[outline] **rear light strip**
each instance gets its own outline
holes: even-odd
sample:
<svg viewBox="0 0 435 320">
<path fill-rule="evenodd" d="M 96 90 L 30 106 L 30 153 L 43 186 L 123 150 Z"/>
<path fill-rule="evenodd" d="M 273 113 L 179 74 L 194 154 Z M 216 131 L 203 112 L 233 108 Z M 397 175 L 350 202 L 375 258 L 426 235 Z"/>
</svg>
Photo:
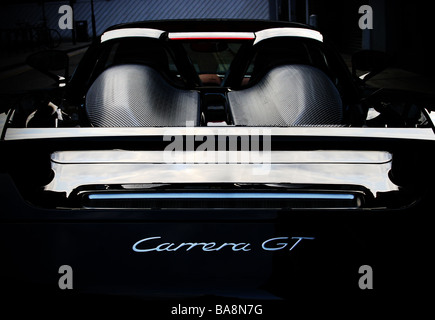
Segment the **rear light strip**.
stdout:
<svg viewBox="0 0 435 320">
<path fill-rule="evenodd" d="M 164 209 L 244 209 L 250 208 L 253 209 L 280 208 L 305 209 L 355 209 L 360 207 L 364 201 L 363 194 L 359 195 L 348 193 L 310 192 L 292 192 L 288 193 L 284 192 L 178 192 L 139 192 L 131 193 L 114 192 L 110 193 L 92 193 L 84 194 L 81 199 L 81 206 L 84 208 L 98 208 L 151 209 L 155 208 Z"/>
<path fill-rule="evenodd" d="M 352 194 L 328 193 L 229 193 L 225 192 L 219 193 L 201 192 L 171 193 L 157 193 L 152 192 L 148 193 L 111 193 L 91 194 L 87 197 L 92 200 L 100 200 L 131 199 L 298 199 L 317 200 L 321 199 L 338 200 L 352 200 L 356 197 Z"/>
<path fill-rule="evenodd" d="M 168 38 L 172 40 L 251 40 L 255 39 L 255 34 L 252 32 L 172 32 L 168 34 Z"/>
</svg>

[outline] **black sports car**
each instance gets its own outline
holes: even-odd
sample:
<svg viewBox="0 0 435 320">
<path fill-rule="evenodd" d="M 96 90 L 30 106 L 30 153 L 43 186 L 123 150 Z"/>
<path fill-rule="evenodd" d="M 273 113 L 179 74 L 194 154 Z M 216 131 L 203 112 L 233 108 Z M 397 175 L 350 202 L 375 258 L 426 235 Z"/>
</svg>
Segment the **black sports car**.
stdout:
<svg viewBox="0 0 435 320">
<path fill-rule="evenodd" d="M 63 52 L 47 51 L 29 57 L 29 63 L 57 80 L 58 87 L 21 96 L 1 109 L 0 235 L 2 292 L 16 305 L 55 303 L 60 304 L 113 305 L 154 307 L 158 318 L 179 314 L 209 317 L 250 314 L 267 320 L 278 310 L 289 313 L 302 302 L 327 301 L 338 307 L 346 296 L 363 305 L 380 297 L 408 297 L 420 293 L 428 278 L 430 235 L 426 230 L 432 212 L 434 127 L 431 117 L 433 97 L 367 87 L 363 82 L 386 66 L 385 56 L 378 52 L 363 51 L 353 56 L 353 75 L 335 50 L 319 32 L 302 24 L 266 21 L 200 20 L 196 21 L 158 21 L 118 25 L 105 31 L 89 48 L 72 76 L 53 74 L 68 62 Z M 368 72 L 357 78 L 360 71 Z"/>
</svg>

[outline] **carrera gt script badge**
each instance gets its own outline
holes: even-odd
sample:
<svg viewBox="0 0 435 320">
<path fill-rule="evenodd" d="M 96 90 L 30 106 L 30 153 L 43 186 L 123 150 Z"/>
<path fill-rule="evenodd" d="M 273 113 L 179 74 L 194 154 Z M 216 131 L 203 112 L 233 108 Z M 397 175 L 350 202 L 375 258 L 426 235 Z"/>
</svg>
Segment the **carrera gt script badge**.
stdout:
<svg viewBox="0 0 435 320">
<path fill-rule="evenodd" d="M 183 251 L 200 250 L 206 252 L 214 252 L 224 250 L 231 250 L 235 252 L 245 252 L 250 251 L 255 247 L 248 242 L 226 242 L 222 243 L 214 242 L 181 242 L 183 243 L 165 242 L 161 241 L 162 237 L 160 236 L 153 237 L 145 238 L 136 242 L 132 247 L 133 251 L 141 253 L 150 252 L 164 252 Z M 293 237 L 279 237 L 267 239 L 261 243 L 260 249 L 267 251 L 275 251 L 284 250 L 291 251 L 303 241 L 301 240 L 314 240 L 314 237 L 306 237 L 297 236 Z"/>
</svg>

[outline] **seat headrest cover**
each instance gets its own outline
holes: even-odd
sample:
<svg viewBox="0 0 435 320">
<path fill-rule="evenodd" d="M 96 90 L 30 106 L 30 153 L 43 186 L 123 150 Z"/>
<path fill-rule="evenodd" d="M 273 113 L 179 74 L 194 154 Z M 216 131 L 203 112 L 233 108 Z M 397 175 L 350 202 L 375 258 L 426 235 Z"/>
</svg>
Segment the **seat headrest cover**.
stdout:
<svg viewBox="0 0 435 320">
<path fill-rule="evenodd" d="M 194 125 L 199 125 L 199 92 L 179 89 L 172 86 L 153 68 L 142 65 L 118 65 L 110 68 L 101 73 L 88 90 L 86 97 L 86 112 L 92 125 L 98 127 L 139 127 L 162 126 L 186 126 L 186 121 L 193 121 Z"/>
<path fill-rule="evenodd" d="M 341 125 L 343 118 L 342 102 L 338 91 L 327 75 L 322 71 L 312 66 L 295 64 L 297 65 L 282 65 L 271 70 L 257 83 L 251 87 L 237 91 L 228 92 L 228 96 L 235 125 L 250 126 L 316 126 Z"/>
</svg>

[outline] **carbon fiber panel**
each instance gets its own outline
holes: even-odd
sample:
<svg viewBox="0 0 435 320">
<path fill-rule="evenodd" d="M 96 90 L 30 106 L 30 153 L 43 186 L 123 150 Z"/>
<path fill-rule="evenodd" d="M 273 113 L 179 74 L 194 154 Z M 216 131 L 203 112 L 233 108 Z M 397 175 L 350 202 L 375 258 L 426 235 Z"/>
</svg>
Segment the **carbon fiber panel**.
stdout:
<svg viewBox="0 0 435 320">
<path fill-rule="evenodd" d="M 86 98 L 86 109 L 89 119 L 93 126 L 100 127 L 141 127 L 164 126 L 186 126 L 186 121 L 193 121 L 195 126 L 199 125 L 199 93 L 195 91 L 184 90 L 173 87 L 155 70 L 147 66 L 130 64 L 114 66 L 104 71 L 94 82 L 89 89 Z"/>
<path fill-rule="evenodd" d="M 234 122 L 236 125 L 251 126 L 307 126 L 338 125 L 342 124 L 342 102 L 338 91 L 330 79 L 319 69 L 306 65 L 283 65 L 270 70 L 257 84 L 249 88 L 238 91 L 229 92 L 228 97 Z"/>
</svg>

